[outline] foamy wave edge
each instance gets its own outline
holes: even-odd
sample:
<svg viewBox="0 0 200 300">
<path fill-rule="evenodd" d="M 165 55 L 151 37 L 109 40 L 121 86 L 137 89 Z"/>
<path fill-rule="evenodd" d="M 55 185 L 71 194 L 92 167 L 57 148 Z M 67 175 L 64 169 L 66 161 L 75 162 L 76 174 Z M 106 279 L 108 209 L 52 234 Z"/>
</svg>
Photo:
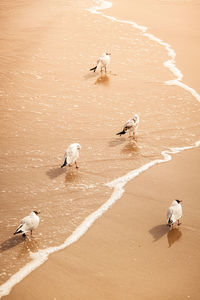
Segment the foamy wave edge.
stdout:
<svg viewBox="0 0 200 300">
<path fill-rule="evenodd" d="M 172 80 L 166 81 L 165 82 L 166 85 L 176 85 L 184 89 L 190 93 L 200 102 L 200 94 L 196 92 L 196 90 L 190 87 L 182 82 L 183 76 L 182 72 L 176 67 L 175 62 L 176 52 L 172 49 L 171 45 L 163 41 L 152 34 L 147 32 L 148 28 L 145 26 L 138 25 L 138 24 L 132 21 L 118 19 L 114 17 L 110 16 L 104 14 L 101 10 L 107 9 L 112 7 L 112 2 L 108 1 L 100 0 L 98 0 L 98 6 L 93 7 L 86 10 L 94 14 L 99 14 L 106 18 L 120 23 L 129 24 L 138 29 L 141 31 L 142 35 L 156 42 L 165 47 L 167 51 L 170 58 L 170 59 L 166 61 L 163 63 L 164 67 L 168 68 L 175 76 L 176 78 Z"/>
<path fill-rule="evenodd" d="M 105 185 L 111 188 L 115 188 L 111 196 L 101 207 L 86 218 L 65 241 L 62 245 L 55 247 L 51 247 L 46 249 L 40 250 L 36 253 L 32 253 L 30 254 L 32 261 L 27 264 L 16 273 L 10 277 L 10 279 L 0 286 L 0 297 L 8 295 L 13 287 L 22 280 L 33 271 L 41 265 L 47 260 L 49 255 L 65 248 L 72 244 L 81 238 L 98 218 L 102 216 L 104 212 L 108 210 L 116 201 L 120 199 L 124 192 L 124 186 L 130 181 L 136 177 L 150 168 L 157 164 L 164 163 L 170 161 L 173 157 L 169 154 L 175 154 L 185 150 L 187 150 L 198 147 L 200 146 L 200 141 L 198 141 L 192 146 L 183 147 L 177 148 L 171 148 L 168 150 L 162 151 L 161 155 L 163 156 L 163 159 L 158 159 L 151 161 L 137 169 L 131 171 L 125 175 L 114 180 Z"/>
<path fill-rule="evenodd" d="M 150 162 L 137 169 L 131 171 L 125 175 L 114 180 L 106 184 L 107 187 L 114 188 L 114 190 L 111 196 L 101 207 L 86 218 L 65 241 L 64 243 L 59 246 L 47 248 L 34 253 L 30 252 L 31 261 L 28 263 L 8 279 L 5 283 L 0 286 L 0 298 L 9 294 L 12 288 L 21 281 L 33 271 L 43 264 L 47 260 L 49 255 L 55 252 L 62 250 L 80 239 L 98 218 L 102 216 L 104 212 L 108 210 L 116 201 L 120 199 L 124 192 L 124 186 L 130 181 L 153 166 L 158 164 L 170 161 L 173 157 L 169 154 L 175 154 L 185 150 L 193 149 L 200 146 L 200 141 L 197 141 L 194 145 L 185 147 L 173 148 L 160 152 L 164 159 L 157 159 Z M 175 65 L 175 60 L 176 54 L 169 44 L 164 42 L 160 39 L 151 34 L 146 33 L 147 27 L 139 25 L 133 21 L 119 20 L 114 17 L 108 16 L 100 11 L 112 7 L 112 3 L 108 1 L 98 0 L 99 5 L 86 10 L 95 14 L 100 14 L 105 17 L 114 21 L 129 24 L 142 31 L 142 34 L 164 46 L 168 52 L 168 54 L 171 59 L 163 63 L 165 67 L 169 68 L 176 77 L 176 79 L 164 82 L 168 85 L 177 85 L 183 88 L 189 92 L 200 102 L 200 95 L 192 88 L 181 82 L 183 76 L 180 70 Z"/>
</svg>

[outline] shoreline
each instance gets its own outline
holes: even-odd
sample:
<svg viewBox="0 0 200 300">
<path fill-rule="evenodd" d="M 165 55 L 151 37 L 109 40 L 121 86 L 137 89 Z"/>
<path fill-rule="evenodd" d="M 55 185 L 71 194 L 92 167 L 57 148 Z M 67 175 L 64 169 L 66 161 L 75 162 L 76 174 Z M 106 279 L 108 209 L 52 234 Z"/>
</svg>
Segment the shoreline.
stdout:
<svg viewBox="0 0 200 300">
<path fill-rule="evenodd" d="M 194 89 L 198 93 L 200 93 L 198 76 L 200 67 L 200 63 L 198 59 L 198 54 L 200 46 L 200 34 L 198 29 L 199 25 L 199 3 L 196 1 L 181 1 L 177 0 L 173 1 L 165 1 L 153 0 L 133 1 L 127 0 L 123 1 L 123 5 L 121 5 L 120 0 L 113 0 L 113 6 L 107 11 L 111 11 L 113 16 L 120 19 L 121 18 L 135 21 L 139 26 L 143 26 L 147 27 L 147 33 L 152 34 L 159 39 L 170 45 L 172 49 L 174 49 L 176 53 L 175 62 L 176 67 L 183 73 L 183 82 Z"/>
<path fill-rule="evenodd" d="M 197 283 L 199 274 L 198 261 L 199 255 L 198 251 L 200 243 L 200 222 L 197 214 L 191 211 L 193 206 L 199 207 L 198 201 L 200 194 L 197 175 L 200 169 L 200 157 L 198 148 L 184 151 L 173 155 L 172 159 L 164 164 L 160 164 L 148 170 L 127 184 L 125 193 L 119 201 L 90 227 L 87 233 L 78 241 L 67 248 L 51 255 L 46 262 L 17 285 L 5 299 L 48 299 L 52 297 L 59 299 L 67 298 L 72 299 L 123 299 L 133 299 L 152 299 L 156 297 L 170 300 L 172 296 L 178 299 L 198 299 L 199 288 Z M 183 224 L 170 231 L 166 225 L 165 218 L 167 206 L 177 197 L 183 199 Z M 183 171 L 189 166 L 193 170 L 193 174 Z M 176 281 L 181 273 L 181 277 L 177 290 Z M 168 288 L 171 294 L 164 295 Z M 143 290 L 141 291 L 141 279 L 143 283 Z M 173 273 L 170 269 L 173 261 Z M 193 250 L 191 253 L 191 245 Z"/>
<path fill-rule="evenodd" d="M 125 192 L 126 195 L 128 193 L 127 188 Z M 102 229 L 99 229 L 97 230 L 97 235 L 99 230 L 102 230 Z M 23 299 L 23 295 L 20 295 L 20 297 L 22 297 L 21 299 Z M 120 202 L 122 202 L 122 199 L 120 199 Z M 63 250 L 63 251 L 67 251 L 67 249 Z M 50 261 L 52 259 L 52 256 L 51 256 Z M 148 32 L 152 32 L 149 30 Z M 124 198 L 124 195 L 123 195 L 123 198 Z M 11 292 L 11 295 L 12 295 L 12 292 Z M 8 296 L 8 299 L 10 296 Z M 193 151 L 192 149 L 191 151 Z M 129 185 L 130 183 L 128 183 Z M 70 246 L 70 248 L 72 247 Z M 32 274 L 30 276 L 32 276 Z M 21 283 L 19 285 L 21 285 Z M 17 285 L 17 287 L 19 286 Z M 13 296 L 11 296 L 11 297 L 13 297 Z M 37 298 L 35 298 L 36 300 Z M 172 48 L 173 48 L 173 45 Z M 178 57 L 178 54 L 177 54 Z M 163 164 L 160 164 L 163 165 Z M 149 171 L 146 171 L 149 172 Z M 88 229 L 91 230 L 91 229 Z M 45 283 L 48 284 L 48 283 Z M 73 298 L 76 299 L 76 298 Z M 107 212 L 106 213 L 107 214 Z M 96 222 L 95 223 L 96 224 Z M 65 255 L 63 254 L 63 255 Z M 48 264 L 48 262 L 47 263 Z M 34 273 L 36 273 L 34 272 Z M 20 289 L 20 287 L 19 288 Z M 15 290 L 15 288 L 14 289 Z M 60 297 L 58 296 L 58 297 Z M 77 298 L 77 299 L 79 299 Z M 108 298 L 108 299 L 110 299 Z M 166 299 L 168 299 L 166 298 Z M 144 24 L 145 25 L 145 24 Z M 155 36 L 156 36 L 156 35 Z M 165 41 L 165 40 L 164 40 Z M 166 41 L 167 42 L 167 41 Z M 170 44 L 171 45 L 171 44 Z M 184 72 L 183 72 L 184 73 Z M 176 159 L 176 158 L 175 158 Z M 173 159 L 172 159 L 173 160 Z M 145 173 L 146 173 L 146 172 Z M 115 205 L 116 205 L 116 204 Z M 122 205 L 123 205 L 123 204 Z M 113 208 L 112 208 L 113 209 Z M 112 212 L 111 213 L 112 213 Z M 98 221 L 97 222 L 98 222 Z M 82 240 L 82 239 L 81 239 Z M 73 245 L 72 245 L 73 246 Z M 59 253 L 60 253 L 60 252 Z M 55 254 L 54 254 L 55 255 Z M 68 254 L 67 254 L 68 255 Z M 45 264 L 46 265 L 46 264 Z M 41 267 L 40 267 L 41 268 Z M 37 271 L 36 271 L 37 272 Z M 26 279 L 25 279 L 26 280 Z M 35 280 L 35 279 L 34 280 Z M 28 284 L 29 285 L 29 284 Z M 28 294 L 27 294 L 28 295 Z M 44 296 L 44 295 L 43 295 Z M 17 296 L 18 297 L 18 296 Z M 12 299 L 12 298 L 11 298 Z M 13 298 L 14 299 L 14 298 Z M 16 299 L 16 298 L 15 298 Z M 25 298 L 24 299 L 25 299 Z M 34 299 L 34 298 L 33 298 Z M 84 298 L 83 298 L 84 299 Z M 128 299 L 128 298 L 127 298 Z"/>
<path fill-rule="evenodd" d="M 126 186 L 136 178 L 146 172 L 150 169 L 158 165 L 169 162 L 173 159 L 173 156 L 182 152 L 195 149 L 200 147 L 200 141 L 197 141 L 194 146 L 188 147 L 178 148 L 174 148 L 162 152 L 162 159 L 158 159 L 150 162 L 143 166 L 138 169 L 133 170 L 123 176 L 116 179 L 105 185 L 113 189 L 110 198 L 100 207 L 86 218 L 66 240 L 63 244 L 49 248 L 41 250 L 35 254 L 32 254 L 32 261 L 26 264 L 25 266 L 12 276 L 11 276 L 9 280 L 2 284 L 3 290 L 9 291 L 33 272 L 43 265 L 49 259 L 49 255 L 62 251 L 80 240 L 95 223 L 101 217 L 116 204 L 116 202 L 120 201 L 126 191 Z"/>
</svg>

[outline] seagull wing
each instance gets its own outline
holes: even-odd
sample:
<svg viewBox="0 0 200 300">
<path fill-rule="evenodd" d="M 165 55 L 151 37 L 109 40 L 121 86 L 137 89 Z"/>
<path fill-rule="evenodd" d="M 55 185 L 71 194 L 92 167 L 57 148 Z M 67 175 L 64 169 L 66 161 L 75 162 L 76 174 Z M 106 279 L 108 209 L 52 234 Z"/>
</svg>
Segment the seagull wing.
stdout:
<svg viewBox="0 0 200 300">
<path fill-rule="evenodd" d="M 29 229 L 31 226 L 31 220 L 30 216 L 27 216 L 25 217 L 21 220 L 20 224 L 16 230 L 14 234 L 21 233 L 29 231 Z"/>
<path fill-rule="evenodd" d="M 23 221 L 22 219 L 23 223 L 22 230 L 25 232 L 32 230 L 34 227 L 34 218 L 32 216 L 28 216 L 24 218 L 23 217 Z"/>
<path fill-rule="evenodd" d="M 167 213 L 167 217 L 168 223 L 174 224 L 172 223 L 174 223 L 182 217 L 182 209 L 181 205 L 177 205 L 179 206 L 173 206 L 169 207 Z"/>
<path fill-rule="evenodd" d="M 177 205 L 179 206 L 174 206 L 173 209 L 173 219 L 177 220 L 176 221 L 180 219 L 182 216 L 182 209 L 181 205 Z"/>
<path fill-rule="evenodd" d="M 167 211 L 167 220 L 168 224 L 171 224 L 172 220 L 171 217 L 172 219 L 173 213 L 173 208 L 171 207 L 169 207 Z"/>
<path fill-rule="evenodd" d="M 77 146 L 73 146 L 73 145 L 69 147 L 67 151 L 67 162 L 68 164 L 72 164 L 77 160 L 79 156 L 79 152 L 77 148 Z"/>
<path fill-rule="evenodd" d="M 103 67 L 103 61 L 101 57 L 97 60 L 97 71 Z"/>
<path fill-rule="evenodd" d="M 128 120 L 124 126 L 123 130 L 127 130 L 133 127 L 134 125 L 134 121 L 132 120 Z"/>
<path fill-rule="evenodd" d="M 126 133 L 127 131 L 128 130 L 133 127 L 134 121 L 132 120 L 128 120 L 125 124 L 122 131 L 116 134 L 116 135 L 120 135 L 120 136 Z"/>
</svg>

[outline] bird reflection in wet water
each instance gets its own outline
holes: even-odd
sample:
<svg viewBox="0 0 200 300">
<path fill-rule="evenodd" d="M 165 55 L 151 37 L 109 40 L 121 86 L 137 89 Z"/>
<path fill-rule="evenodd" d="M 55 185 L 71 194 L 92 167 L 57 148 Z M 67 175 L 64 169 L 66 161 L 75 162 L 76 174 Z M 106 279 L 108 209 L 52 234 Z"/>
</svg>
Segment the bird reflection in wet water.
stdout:
<svg viewBox="0 0 200 300">
<path fill-rule="evenodd" d="M 129 142 L 125 145 L 121 151 L 121 153 L 125 154 L 129 154 L 136 155 L 140 153 L 140 149 L 137 144 L 136 141 L 131 141 Z"/>
<path fill-rule="evenodd" d="M 96 81 L 95 82 L 96 85 L 106 85 L 104 86 L 109 85 L 109 81 L 110 81 L 109 77 L 106 75 L 104 76 L 102 76 L 98 77 Z"/>
<path fill-rule="evenodd" d="M 79 171 L 76 169 L 71 169 L 70 171 L 69 169 L 67 173 L 66 171 L 65 179 L 65 183 L 80 183 L 82 177 L 80 171 Z"/>
</svg>

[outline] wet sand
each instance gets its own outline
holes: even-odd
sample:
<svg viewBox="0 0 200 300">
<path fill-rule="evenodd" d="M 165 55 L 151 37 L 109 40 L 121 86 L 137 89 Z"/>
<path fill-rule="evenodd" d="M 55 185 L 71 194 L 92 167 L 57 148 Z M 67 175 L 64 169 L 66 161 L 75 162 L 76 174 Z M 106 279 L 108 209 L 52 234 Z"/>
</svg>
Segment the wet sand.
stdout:
<svg viewBox="0 0 200 300">
<path fill-rule="evenodd" d="M 134 299 L 198 299 L 200 294 L 198 282 L 199 274 L 199 262 L 200 224 L 198 216 L 199 204 L 199 180 L 200 158 L 199 149 L 189 150 L 173 156 L 173 161 L 155 166 L 135 179 L 126 186 L 124 196 L 104 215 L 99 219 L 79 241 L 66 249 L 52 255 L 47 262 L 17 285 L 5 299 Z M 175 1 L 172 6 L 172 1 L 155 1 L 134 1 L 134 7 L 132 1 L 114 1 L 112 9 L 108 10 L 108 15 L 134 20 L 139 24 L 149 27 L 149 31 L 170 44 L 176 50 L 178 67 L 183 71 L 186 83 L 198 90 L 198 56 L 199 50 L 198 13 L 196 1 Z M 174 198 L 181 198 L 183 202 L 184 215 L 183 224 L 179 227 L 170 232 L 165 224 L 166 209 Z M 77 75 L 78 66 L 69 65 L 70 75 L 61 68 L 56 69 L 57 76 L 63 78 L 67 75 L 68 83 L 72 87 Z M 94 112 L 97 106 L 92 106 L 77 100 L 78 105 L 83 112 L 85 127 L 89 121 L 94 122 L 94 115 L 87 116 L 87 112 L 92 108 Z M 55 36 L 54 41 L 48 41 L 46 47 L 59 43 L 63 33 L 57 34 L 55 27 Z M 48 137 L 48 126 L 42 129 L 43 134 L 47 132 L 48 144 L 54 143 L 55 130 Z M 98 135 L 101 140 L 113 134 L 110 128 L 102 135 L 101 128 L 97 128 Z M 53 91 L 57 88 L 50 84 L 40 85 L 40 92 L 47 88 Z M 110 91 L 114 90 L 119 83 L 116 77 L 116 83 L 111 82 Z M 74 137 L 78 138 L 84 132 L 76 128 Z M 92 62 L 88 59 L 81 64 L 86 69 Z M 40 182 L 46 169 L 42 167 L 40 176 L 35 180 Z M 56 152 L 51 148 L 47 164 Z M 58 111 L 52 109 L 52 113 L 56 113 L 55 120 L 61 116 Z M 112 112 L 113 107 L 110 103 L 107 107 L 108 111 Z M 108 79 L 106 83 L 98 83 L 103 87 L 110 83 Z M 43 137 L 36 138 L 36 143 L 42 142 Z M 102 93 L 102 97 L 108 96 L 105 88 Z M 117 65 L 113 62 L 113 71 L 117 70 Z M 130 4 L 133 9 L 127 9 L 126 3 Z M 72 27 L 72 34 L 76 35 L 76 29 Z M 60 91 L 60 95 L 68 91 L 64 89 Z M 90 140 L 94 137 L 95 133 L 90 133 Z M 185 22 L 188 17 L 190 21 L 190 26 Z M 55 51 L 62 52 L 54 47 L 51 54 Z M 56 150 L 62 147 L 59 141 Z M 46 116 L 47 124 L 51 117 Z M 67 21 L 72 24 L 73 17 Z M 86 44 L 83 54 L 88 49 Z M 59 134 L 64 137 L 64 130 Z M 51 79 L 51 74 L 45 79 Z M 38 137 L 41 129 L 38 127 Z M 25 133 L 23 143 L 27 138 Z M 74 57 L 78 56 L 78 45 L 77 52 Z M 81 77 L 85 71 L 81 70 Z M 117 121 L 113 124 L 117 128 Z M 47 200 L 49 195 L 42 199 Z M 128 87 L 131 82 L 126 82 Z M 41 4 L 38 2 L 38 10 Z M 144 9 L 150 14 L 144 13 Z M 40 69 L 44 69 L 43 64 Z M 78 96 L 75 92 L 73 96 Z M 98 118 L 103 120 L 102 116 Z"/>
<path fill-rule="evenodd" d="M 183 82 L 194 88 L 198 92 L 200 91 L 199 86 L 199 81 L 198 77 L 200 65 L 198 58 L 198 56 L 200 45 L 199 20 L 199 10 L 200 6 L 199 1 L 175 0 L 176 1 L 168 0 L 154 0 L 150 1 L 146 0 L 140 1 L 133 1 L 125 0 L 121 6 L 121 0 L 115 0 L 113 5 L 112 12 L 117 17 L 123 16 L 123 18 L 128 20 L 132 19 L 140 25 L 147 26 L 149 33 L 153 33 L 157 37 L 170 44 L 176 52 L 176 66 L 180 69 L 184 76 L 183 78 Z"/>
<path fill-rule="evenodd" d="M 200 148 L 180 153 L 174 156 L 172 161 L 153 167 L 136 178 L 126 186 L 126 191 L 122 199 L 100 218 L 79 241 L 68 248 L 52 255 L 46 263 L 32 273 L 13 289 L 7 299 L 123 299 L 198 299 L 200 294 L 199 281 L 199 258 L 200 236 L 199 202 L 200 192 L 199 188 Z M 167 207 L 174 198 L 179 198 L 183 200 L 183 208 L 184 214 L 181 225 L 171 230 L 166 226 L 165 216 Z"/>
</svg>

